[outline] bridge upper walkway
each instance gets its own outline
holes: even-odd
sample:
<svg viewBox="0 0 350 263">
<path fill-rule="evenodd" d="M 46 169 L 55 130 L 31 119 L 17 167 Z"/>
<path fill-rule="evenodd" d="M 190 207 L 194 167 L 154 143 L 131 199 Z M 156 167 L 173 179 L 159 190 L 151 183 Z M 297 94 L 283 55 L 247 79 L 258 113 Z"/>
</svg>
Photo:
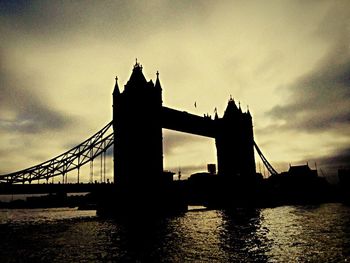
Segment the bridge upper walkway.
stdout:
<svg viewBox="0 0 350 263">
<path fill-rule="evenodd" d="M 173 109 L 166 107 L 162 107 L 162 122 L 163 128 L 169 129 L 192 134 L 215 138 L 215 122 L 209 117 L 203 117 L 186 112 Z"/>
</svg>

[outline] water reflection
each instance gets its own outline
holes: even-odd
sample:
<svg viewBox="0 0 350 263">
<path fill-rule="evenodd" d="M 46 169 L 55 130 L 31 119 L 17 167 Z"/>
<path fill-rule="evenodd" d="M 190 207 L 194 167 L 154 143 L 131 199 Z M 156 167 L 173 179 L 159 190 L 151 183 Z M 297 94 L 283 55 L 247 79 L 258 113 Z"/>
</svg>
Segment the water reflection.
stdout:
<svg viewBox="0 0 350 263">
<path fill-rule="evenodd" d="M 178 249 L 181 243 L 178 236 L 171 227 L 168 220 L 164 219 L 158 219 L 146 220 L 141 218 L 138 220 L 133 220 L 120 222 L 110 221 L 109 223 L 117 227 L 116 231 L 114 231 L 110 234 L 112 245 L 110 246 L 116 249 L 110 253 L 112 260 L 119 260 L 125 262 L 156 262 L 161 261 L 162 258 L 173 261 L 174 257 L 176 259 Z"/>
<path fill-rule="evenodd" d="M 20 261 L 33 262 L 131 262 L 293 262 L 318 261 L 316 262 L 343 261 L 350 258 L 350 208 L 339 204 L 326 204 L 319 206 L 288 206 L 264 209 L 225 211 L 214 210 L 189 212 L 181 216 L 163 219 L 145 219 L 148 215 L 142 215 L 126 222 L 102 219 L 86 212 L 85 216 L 78 211 L 70 210 L 28 210 L 16 211 L 23 213 L 15 220 L 8 216 L 9 211 L 0 210 L 0 217 L 7 219 L 0 224 L 0 262 L 16 262 Z"/>
<path fill-rule="evenodd" d="M 131 221 L 122 223 L 118 221 L 119 229 L 112 237 L 113 241 L 113 247 L 118 247 L 121 251 L 125 251 L 123 255 L 119 254 L 115 255 L 114 259 L 119 258 L 127 261 L 150 262 L 166 261 L 171 262 L 230 262 L 241 261 L 260 262 L 267 261 L 266 251 L 267 251 L 266 239 L 264 233 L 257 234 L 258 231 L 262 231 L 260 220 L 260 210 L 252 209 L 254 210 L 234 211 L 194 211 L 178 217 L 152 221 Z"/>
<path fill-rule="evenodd" d="M 252 262 L 264 262 L 268 260 L 265 254 L 268 248 L 265 231 L 261 226 L 261 220 L 260 209 L 235 209 L 237 210 L 223 211 L 222 214 L 222 225 L 220 235 L 222 249 L 226 252 L 228 262 L 235 262 L 239 261 Z"/>
<path fill-rule="evenodd" d="M 89 218 L 96 217 L 96 210 L 78 210 L 75 208 L 38 208 L 36 209 L 0 209 L 0 225 L 5 224 L 35 224 L 53 222 L 59 220 L 64 220 L 78 218 Z"/>
<path fill-rule="evenodd" d="M 279 261 L 286 261 L 301 262 L 310 261 L 314 262 L 337 261 L 341 259 L 349 259 L 350 255 L 349 243 L 350 239 L 350 226 L 349 218 L 350 212 L 349 208 L 339 204 L 325 204 L 318 206 L 287 206 L 270 209 L 263 209 L 262 216 L 261 227 L 267 229 L 267 237 L 270 249 L 267 253 L 270 260 Z"/>
<path fill-rule="evenodd" d="M 120 227 L 120 231 L 116 232 L 113 238 L 115 241 L 114 246 L 120 247 L 120 250 L 126 252 L 122 259 L 134 262 L 182 262 L 186 261 L 195 262 L 202 261 L 219 262 L 223 262 L 224 254 L 220 246 L 220 241 L 219 234 L 221 222 L 220 212 L 216 211 L 200 211 L 196 212 L 191 212 L 181 216 L 164 219 L 157 219 L 149 221 L 141 221 L 117 222 Z M 120 259 L 120 255 L 116 256 Z"/>
</svg>

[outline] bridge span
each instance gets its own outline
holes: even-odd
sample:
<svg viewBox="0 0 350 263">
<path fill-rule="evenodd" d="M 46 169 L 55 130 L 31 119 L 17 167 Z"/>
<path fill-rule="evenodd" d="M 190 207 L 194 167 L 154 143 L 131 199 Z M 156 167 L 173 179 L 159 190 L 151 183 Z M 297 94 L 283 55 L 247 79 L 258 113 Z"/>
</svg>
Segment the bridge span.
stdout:
<svg viewBox="0 0 350 263">
<path fill-rule="evenodd" d="M 122 205 L 119 200 L 123 200 L 130 205 L 142 203 L 147 204 L 157 203 L 154 207 L 172 204 L 176 206 L 176 199 L 172 195 L 177 188 L 168 184 L 174 179 L 165 176 L 163 169 L 163 141 L 162 128 L 214 138 L 217 151 L 217 158 L 218 176 L 221 182 L 232 184 L 236 181 L 247 180 L 254 180 L 256 173 L 254 147 L 271 174 L 278 174 L 263 155 L 254 140 L 252 117 L 249 111 L 245 112 L 230 98 L 223 116 L 219 117 L 216 112 L 214 119 L 209 116 L 204 117 L 163 106 L 162 89 L 158 72 L 155 83 L 147 81 L 143 74 L 141 64 L 135 63 L 130 78 L 121 92 L 119 88 L 117 78 L 113 92 L 113 120 L 95 134 L 77 146 L 60 155 L 45 162 L 23 170 L 0 176 L 0 193 L 45 193 L 53 191 L 78 192 L 89 192 L 104 188 L 113 189 L 105 196 L 107 200 L 117 193 L 116 202 L 124 208 L 129 205 Z M 101 182 L 105 182 L 106 166 L 106 151 L 113 145 L 114 162 L 114 184 L 80 184 L 80 168 L 86 164 L 90 164 L 91 175 L 94 169 L 94 160 L 100 156 L 100 170 Z M 77 171 L 77 184 L 67 184 L 67 174 L 72 171 Z M 62 184 L 49 184 L 49 179 L 58 176 L 62 176 Z M 30 185 L 37 180 L 45 180 L 46 184 Z M 109 207 L 116 206 L 112 202 Z"/>
</svg>

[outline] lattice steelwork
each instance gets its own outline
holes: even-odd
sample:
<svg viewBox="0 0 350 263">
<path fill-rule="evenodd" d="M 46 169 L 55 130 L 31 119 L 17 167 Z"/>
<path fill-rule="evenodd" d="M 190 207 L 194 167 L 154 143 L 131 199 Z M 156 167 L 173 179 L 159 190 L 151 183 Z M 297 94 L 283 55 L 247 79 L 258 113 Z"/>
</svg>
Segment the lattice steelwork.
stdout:
<svg viewBox="0 0 350 263">
<path fill-rule="evenodd" d="M 105 158 L 107 149 L 113 145 L 114 141 L 114 134 L 112 133 L 106 134 L 113 124 L 110 122 L 98 132 L 77 146 L 66 152 L 45 162 L 23 170 L 4 175 L 0 175 L 0 183 L 23 183 L 28 182 L 30 183 L 35 180 L 40 180 L 44 179 L 48 182 L 50 178 L 58 176 L 63 176 L 63 181 L 68 172 L 77 169 L 78 171 L 78 183 L 79 181 L 79 177 L 80 167 L 89 162 L 90 162 L 90 171 L 93 170 L 93 161 L 97 156 L 101 155 L 101 172 L 104 158 L 104 175 L 105 173 Z M 257 152 L 271 175 L 279 174 L 278 173 L 267 160 L 255 142 L 253 143 Z M 101 182 L 102 180 L 102 171 L 101 173 Z"/>
<path fill-rule="evenodd" d="M 78 182 L 79 180 L 79 171 L 80 167 L 89 162 L 95 160 L 93 159 L 102 154 L 105 158 L 107 149 L 114 143 L 114 137 L 113 133 L 107 134 L 112 125 L 112 122 L 110 122 L 98 132 L 77 146 L 66 152 L 56 157 L 42 163 L 26 169 L 5 175 L 0 175 L 0 182 L 5 183 L 23 183 L 27 182 L 31 183 L 32 181 L 45 179 L 47 181 L 51 178 L 60 175 L 64 177 L 70 170 L 78 169 Z M 101 167 L 102 165 L 102 155 L 101 157 Z"/>
</svg>

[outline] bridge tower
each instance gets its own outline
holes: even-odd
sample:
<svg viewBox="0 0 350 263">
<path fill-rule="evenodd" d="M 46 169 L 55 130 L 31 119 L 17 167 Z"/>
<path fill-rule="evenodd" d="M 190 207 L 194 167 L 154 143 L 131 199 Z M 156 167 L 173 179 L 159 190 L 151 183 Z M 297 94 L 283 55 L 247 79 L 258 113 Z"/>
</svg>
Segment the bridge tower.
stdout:
<svg viewBox="0 0 350 263">
<path fill-rule="evenodd" d="M 222 118 L 215 117 L 217 132 L 215 140 L 216 141 L 218 168 L 218 175 L 234 178 L 241 177 L 245 179 L 255 175 L 256 171 L 255 167 L 253 130 L 252 119 L 249 109 L 246 113 L 242 112 L 241 107 L 236 105 L 233 99 L 231 98 L 228 103 L 227 107 Z"/>
<path fill-rule="evenodd" d="M 162 100 L 162 89 L 160 84 L 158 71 L 155 84 L 151 81 L 147 81 L 144 76 L 142 70 L 142 65 L 136 62 L 133 68 L 130 78 L 124 87 L 124 91 L 120 92 L 117 80 L 113 93 L 113 118 L 114 138 L 115 142 L 114 149 L 114 182 L 130 194 L 141 189 L 156 187 L 162 181 L 163 163 L 162 134 L 161 118 Z"/>
</svg>

